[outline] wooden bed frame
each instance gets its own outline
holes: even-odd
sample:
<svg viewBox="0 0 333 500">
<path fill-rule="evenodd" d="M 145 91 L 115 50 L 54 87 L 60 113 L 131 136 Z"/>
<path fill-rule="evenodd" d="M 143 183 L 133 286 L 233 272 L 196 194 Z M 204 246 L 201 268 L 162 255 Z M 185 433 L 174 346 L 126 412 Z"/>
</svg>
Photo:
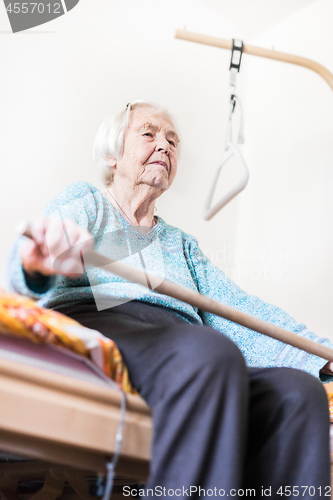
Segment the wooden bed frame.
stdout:
<svg viewBox="0 0 333 500">
<path fill-rule="evenodd" d="M 106 465 L 112 458 L 115 448 L 115 439 L 120 419 L 122 394 L 113 382 L 84 358 L 47 345 L 36 345 L 25 339 L 9 337 L 0 333 L 0 500 L 19 500 L 24 497 L 33 500 L 71 499 L 92 500 L 88 488 L 99 476 L 106 476 Z M 116 484 L 143 484 L 148 476 L 152 430 L 150 410 L 141 397 L 128 394 L 126 398 L 126 409 L 120 457 L 116 469 Z M 18 483 L 23 481 L 32 482 L 39 478 L 44 486 L 31 496 L 19 495 Z M 70 487 L 72 494 L 68 496 L 62 494 L 65 486 Z"/>
<path fill-rule="evenodd" d="M 105 465 L 114 452 L 115 436 L 119 422 L 121 394 L 118 390 L 107 387 L 103 387 L 62 375 L 52 373 L 16 362 L 2 359 L 0 365 L 0 385 L 1 399 L 0 422 L 0 445 L 2 450 L 39 459 L 67 465 L 105 474 Z M 117 467 L 119 474 L 139 481 L 147 478 L 152 427 L 149 408 L 139 396 L 127 395 L 127 406 L 121 454 Z"/>
</svg>

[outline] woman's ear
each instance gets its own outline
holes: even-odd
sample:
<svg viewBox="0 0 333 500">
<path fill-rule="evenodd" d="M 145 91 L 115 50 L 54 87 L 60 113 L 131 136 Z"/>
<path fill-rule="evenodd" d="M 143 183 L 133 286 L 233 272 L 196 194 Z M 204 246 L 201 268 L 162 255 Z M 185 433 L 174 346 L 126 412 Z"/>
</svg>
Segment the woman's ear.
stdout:
<svg viewBox="0 0 333 500">
<path fill-rule="evenodd" d="M 117 160 L 111 157 L 108 157 L 107 162 L 108 160 L 108 165 L 113 168 L 115 168 L 117 164 Z"/>
</svg>

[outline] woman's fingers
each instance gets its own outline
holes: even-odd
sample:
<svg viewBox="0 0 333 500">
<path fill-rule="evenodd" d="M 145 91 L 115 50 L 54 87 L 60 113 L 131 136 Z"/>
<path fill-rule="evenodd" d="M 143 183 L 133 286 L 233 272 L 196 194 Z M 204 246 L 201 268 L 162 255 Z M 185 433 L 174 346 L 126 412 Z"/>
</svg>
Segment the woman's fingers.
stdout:
<svg viewBox="0 0 333 500">
<path fill-rule="evenodd" d="M 92 238 L 88 232 L 70 220 L 61 221 L 61 226 L 55 224 L 54 222 L 50 223 L 50 226 L 47 231 L 47 239 L 49 246 L 49 250 L 54 269 L 62 274 L 75 273 L 83 273 L 84 271 L 83 265 L 81 259 L 82 252 L 86 252 L 92 248 Z"/>
<path fill-rule="evenodd" d="M 20 254 L 23 266 L 27 272 L 32 271 L 36 271 L 36 264 L 42 257 L 39 252 L 38 246 L 33 239 L 27 239 L 22 246 L 20 250 Z"/>
<path fill-rule="evenodd" d="M 57 274 L 74 275 L 83 274 L 84 270 L 81 259 L 82 253 L 90 250 L 93 246 L 93 241 L 90 234 L 71 220 L 64 220 L 48 217 L 40 217 L 31 224 L 31 232 L 33 240 L 26 241 L 21 250 L 21 254 L 23 266 L 28 272 L 38 271 L 46 275 Z"/>
<path fill-rule="evenodd" d="M 60 220 L 53 219 L 49 219 L 45 221 L 45 237 L 43 243 L 46 247 L 49 254 L 54 254 L 57 250 L 63 243 L 62 243 L 65 239 L 64 228 L 63 230 L 62 224 Z"/>
<path fill-rule="evenodd" d="M 83 266 L 81 261 L 79 257 L 74 258 L 74 257 L 66 259 L 62 262 L 60 268 L 62 273 L 67 275 L 71 275 L 80 274 L 84 272 Z"/>
<path fill-rule="evenodd" d="M 30 228 L 33 239 L 36 243 L 38 245 L 42 245 L 44 241 L 45 237 L 45 227 L 46 217 L 44 216 L 40 216 L 31 224 Z"/>
</svg>

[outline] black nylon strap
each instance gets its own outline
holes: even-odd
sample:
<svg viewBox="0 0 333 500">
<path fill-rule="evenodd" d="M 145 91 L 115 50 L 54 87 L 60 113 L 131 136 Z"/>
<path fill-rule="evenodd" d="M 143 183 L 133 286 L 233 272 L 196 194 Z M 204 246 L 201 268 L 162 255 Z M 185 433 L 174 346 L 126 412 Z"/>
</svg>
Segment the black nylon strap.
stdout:
<svg viewBox="0 0 333 500">
<path fill-rule="evenodd" d="M 231 55 L 230 65 L 229 70 L 233 68 L 237 69 L 238 73 L 240 70 L 241 62 L 243 50 L 243 42 L 240 40 L 233 39 L 233 45 Z"/>
</svg>

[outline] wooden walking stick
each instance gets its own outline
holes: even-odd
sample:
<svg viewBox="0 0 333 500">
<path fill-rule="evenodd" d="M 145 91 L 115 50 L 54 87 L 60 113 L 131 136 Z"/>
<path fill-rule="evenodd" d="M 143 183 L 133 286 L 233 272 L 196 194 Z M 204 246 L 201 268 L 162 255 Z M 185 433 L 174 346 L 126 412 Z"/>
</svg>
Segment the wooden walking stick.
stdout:
<svg viewBox="0 0 333 500">
<path fill-rule="evenodd" d="M 169 296 L 179 300 L 199 309 L 216 315 L 231 321 L 245 327 L 300 349 L 329 361 L 333 361 L 333 349 L 327 347 L 305 338 L 301 337 L 296 334 L 225 305 L 207 297 L 199 293 L 182 287 L 176 284 L 131 267 L 121 262 L 110 259 L 92 250 L 83 255 L 84 263 L 96 267 L 104 268 L 103 269 L 119 276 L 128 281 L 145 286 L 161 294 Z M 30 229 L 28 225 L 19 232 L 23 235 L 32 238 Z"/>
</svg>

